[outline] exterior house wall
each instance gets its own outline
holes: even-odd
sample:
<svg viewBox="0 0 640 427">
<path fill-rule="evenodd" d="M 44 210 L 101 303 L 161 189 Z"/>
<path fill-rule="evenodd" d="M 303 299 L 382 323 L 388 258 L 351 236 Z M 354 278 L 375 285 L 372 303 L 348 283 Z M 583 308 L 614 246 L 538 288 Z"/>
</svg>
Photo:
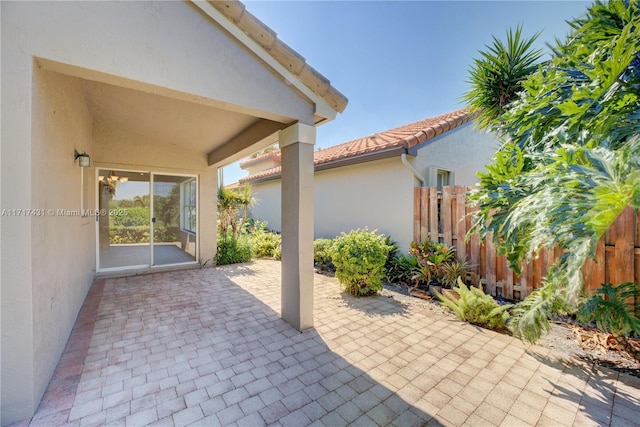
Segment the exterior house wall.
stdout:
<svg viewBox="0 0 640 427">
<path fill-rule="evenodd" d="M 316 237 L 334 237 L 342 232 L 348 232 L 353 229 L 368 227 L 370 231 L 376 229 L 395 240 L 402 251 L 407 252 L 412 238 L 413 175 L 403 164 L 398 157 L 386 159 L 316 172 Z"/>
<path fill-rule="evenodd" d="M 313 104 L 299 95 L 190 2 L 0 2 L 1 36 L 2 147 L 1 182 L 2 207 L 8 209 L 78 209 L 81 193 L 88 197 L 84 207 L 95 208 L 93 181 L 95 166 L 138 166 L 155 171 L 189 171 L 200 176 L 200 237 L 206 236 L 199 247 L 204 258 L 215 255 L 215 171 L 207 171 L 206 154 L 173 147 L 169 141 L 148 140 L 112 125 L 93 122 L 76 77 L 149 92 L 274 120 L 313 122 Z M 2 332 L 1 406 L 2 426 L 33 415 L 64 347 L 95 271 L 95 231 L 92 218 L 72 217 L 35 217 L 22 215 L 2 218 L 1 322 Z M 92 167 L 84 172 L 73 160 L 73 149 L 86 150 L 92 158 Z M 81 176 L 90 186 L 82 193 Z"/>
<path fill-rule="evenodd" d="M 253 184 L 251 186 L 254 197 L 257 202 L 251 209 L 251 214 L 254 219 L 268 222 L 267 227 L 270 230 L 280 232 L 282 231 L 281 220 L 281 179 L 277 179 Z M 314 191 L 317 197 L 318 188 L 317 181 L 314 181 Z M 318 218 L 316 214 L 315 223 L 317 224 Z"/>
<path fill-rule="evenodd" d="M 33 80 L 33 104 L 31 146 L 31 177 L 32 187 L 29 207 L 46 210 L 46 215 L 31 217 L 32 303 L 33 388 L 30 392 L 37 401 L 39 390 L 44 390 L 64 348 L 78 311 L 90 287 L 95 270 L 95 225 L 93 217 L 67 216 L 57 211 L 61 209 L 82 209 L 81 198 L 88 199 L 85 208 L 93 208 L 94 182 L 88 169 L 79 167 L 74 158 L 74 150 L 93 152 L 92 118 L 85 104 L 83 95 L 76 79 L 35 68 Z M 12 375 L 20 375 L 21 370 L 11 371 L 7 379 L 3 371 L 3 381 L 10 381 Z M 8 393 L 13 395 L 16 391 L 4 387 L 3 405 Z M 29 383 L 13 378 L 23 388 Z M 28 328 L 27 324 L 16 327 Z"/>
<path fill-rule="evenodd" d="M 343 232 L 365 227 L 376 229 L 394 239 L 402 252 L 406 253 L 413 238 L 413 187 L 420 185 L 398 156 L 392 158 L 315 171 L 315 238 L 324 237 L 332 238 Z M 493 134 L 475 130 L 472 123 L 467 123 L 428 141 L 417 147 L 417 155 L 406 158 L 427 181 L 425 185 L 436 185 L 436 182 L 428 182 L 430 166 L 453 172 L 455 182 L 449 185 L 473 185 L 478 181 L 476 173 L 484 169 L 501 143 Z M 277 231 L 281 231 L 280 216 L 280 179 L 254 183 L 253 190 L 258 204 L 251 209 L 254 218 L 268 221 L 268 228 Z"/>
<path fill-rule="evenodd" d="M 478 180 L 476 173 L 483 170 L 485 165 L 489 164 L 493 155 L 500 146 L 500 142 L 493 133 L 476 130 L 473 123 L 469 122 L 440 136 L 428 141 L 419 147 L 417 155 L 413 163 L 415 168 L 427 179 L 430 166 L 454 172 L 454 181 L 449 185 L 462 185 L 469 186 L 475 184 Z M 436 182 L 427 182 L 426 186 L 434 186 Z"/>
<path fill-rule="evenodd" d="M 413 228 L 413 188 L 414 180 L 411 172 L 396 157 L 315 172 L 314 184 L 315 202 L 315 219 L 314 236 L 331 238 L 354 229 L 367 227 L 371 230 L 376 229 L 395 240 L 403 252 L 407 251 L 412 238 Z M 268 228 L 275 231 L 281 231 L 280 222 L 280 179 L 253 184 L 254 197 L 260 202 L 251 209 L 254 218 L 268 221 Z"/>
</svg>

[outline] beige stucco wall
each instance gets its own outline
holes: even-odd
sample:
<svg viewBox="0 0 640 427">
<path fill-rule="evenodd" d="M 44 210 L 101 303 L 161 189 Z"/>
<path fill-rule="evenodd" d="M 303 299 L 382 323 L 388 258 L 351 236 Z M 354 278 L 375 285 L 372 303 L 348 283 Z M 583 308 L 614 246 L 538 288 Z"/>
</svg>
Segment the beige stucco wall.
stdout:
<svg viewBox="0 0 640 427">
<path fill-rule="evenodd" d="M 268 222 L 267 228 L 271 230 L 281 232 L 281 180 L 277 179 L 263 182 L 251 185 L 256 203 L 251 209 L 251 214 L 253 218 Z M 314 190 L 317 194 L 318 189 L 317 182 Z"/>
<path fill-rule="evenodd" d="M 433 166 L 454 172 L 455 178 L 454 185 L 464 185 L 469 186 L 474 184 L 478 181 L 476 173 L 483 170 L 485 166 L 491 162 L 491 158 L 501 144 L 493 133 L 476 130 L 473 123 L 468 123 L 428 142 L 420 147 L 413 163 L 415 167 L 423 176 L 427 178 L 429 166 Z M 435 183 L 427 183 L 427 185 L 435 185 Z"/>
<path fill-rule="evenodd" d="M 414 180 L 412 174 L 401 162 L 399 157 L 381 160 L 316 172 L 314 184 L 315 194 L 315 238 L 324 237 L 331 238 L 354 229 L 367 227 L 371 230 L 377 229 L 381 233 L 391 236 L 405 253 L 408 249 L 413 236 L 413 190 Z M 280 231 L 280 179 L 253 184 L 254 194 L 259 203 L 251 209 L 255 218 L 268 221 L 270 229 Z"/>
<path fill-rule="evenodd" d="M 33 392 L 37 401 L 40 391 L 44 389 L 63 349 L 76 316 L 92 281 L 95 269 L 95 229 L 93 217 L 65 216 L 58 213 L 58 209 L 81 210 L 81 197 L 88 198 L 84 208 L 92 208 L 94 191 L 89 170 L 80 168 L 74 158 L 74 150 L 93 152 L 92 128 L 93 123 L 79 86 L 73 78 L 36 69 L 33 78 L 33 105 L 31 144 L 32 186 L 30 207 L 47 210 L 46 215 L 31 218 L 32 297 L 33 323 L 33 359 L 34 377 Z M 87 190 L 82 194 L 84 185 Z"/>
<path fill-rule="evenodd" d="M 206 153 L 193 153 L 164 141 L 152 140 L 105 123 L 93 123 L 75 76 L 275 120 L 312 122 L 314 107 L 264 65 L 199 10 L 187 2 L 0 2 L 2 119 L 0 183 L 3 209 L 80 208 L 81 170 L 73 160 L 73 149 L 85 150 L 92 156 L 92 167 L 85 172 L 85 183 L 90 184 L 95 166 L 138 167 L 157 172 L 197 172 L 200 179 L 200 239 L 200 254 L 207 259 L 215 253 L 215 171 L 206 169 Z M 63 348 L 95 271 L 95 230 L 89 218 L 37 217 L 18 216 L 1 218 L 1 342 L 2 425 L 30 417 L 35 411 Z M 90 189 L 85 207 L 94 207 L 95 193 Z M 35 70 L 37 57 L 50 71 Z"/>
<path fill-rule="evenodd" d="M 315 237 L 334 237 L 344 231 L 367 226 L 391 236 L 398 244 L 402 252 L 406 253 L 413 238 L 413 187 L 419 184 L 407 167 L 401 163 L 400 157 L 386 159 L 319 171 L 315 172 Z M 407 156 L 408 160 L 422 176 L 427 177 L 429 167 L 434 166 L 454 172 L 455 185 L 472 185 L 477 182 L 476 173 L 489 163 L 500 143 L 493 134 L 475 130 L 473 123 L 464 125 L 430 141 L 419 148 L 417 156 Z M 280 179 L 252 184 L 258 204 L 251 209 L 255 218 L 268 221 L 270 229 L 280 231 Z"/>
</svg>

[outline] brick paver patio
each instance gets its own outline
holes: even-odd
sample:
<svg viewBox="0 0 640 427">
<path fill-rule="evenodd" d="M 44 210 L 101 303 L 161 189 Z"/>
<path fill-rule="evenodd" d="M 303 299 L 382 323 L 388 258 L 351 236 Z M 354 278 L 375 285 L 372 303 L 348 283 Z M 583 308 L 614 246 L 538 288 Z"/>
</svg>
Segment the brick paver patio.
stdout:
<svg viewBox="0 0 640 427">
<path fill-rule="evenodd" d="M 612 371 L 569 363 L 538 347 L 526 346 L 513 338 L 465 324 L 434 313 L 404 296 L 354 299 L 341 293 L 337 280 L 316 274 L 315 303 L 315 330 L 299 333 L 279 318 L 280 286 L 280 262 L 259 261 L 249 264 L 212 269 L 180 271 L 97 281 L 87 298 L 59 365 L 34 419 L 20 424 L 35 426 L 138 426 L 150 424 L 163 426 L 358 425 L 544 426 L 640 425 L 640 379 Z"/>
</svg>

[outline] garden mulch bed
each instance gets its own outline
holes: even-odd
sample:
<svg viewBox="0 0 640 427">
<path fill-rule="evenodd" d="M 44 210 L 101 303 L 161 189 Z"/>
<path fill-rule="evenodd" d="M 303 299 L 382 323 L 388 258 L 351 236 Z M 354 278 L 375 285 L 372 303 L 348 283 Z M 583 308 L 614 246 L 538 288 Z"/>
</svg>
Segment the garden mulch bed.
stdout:
<svg viewBox="0 0 640 427">
<path fill-rule="evenodd" d="M 609 368 L 635 376 L 640 378 L 640 362 L 624 351 L 597 349 L 584 349 L 578 342 L 578 335 L 590 334 L 590 330 L 567 319 L 567 321 L 558 321 L 552 323 L 550 332 L 542 336 L 537 345 L 556 351 L 568 358 L 580 359 L 589 363 Z M 415 306 L 450 317 L 455 318 L 455 314 L 435 300 L 429 300 L 410 296 L 407 286 L 385 284 L 382 295 L 399 300 L 404 303 Z"/>
</svg>

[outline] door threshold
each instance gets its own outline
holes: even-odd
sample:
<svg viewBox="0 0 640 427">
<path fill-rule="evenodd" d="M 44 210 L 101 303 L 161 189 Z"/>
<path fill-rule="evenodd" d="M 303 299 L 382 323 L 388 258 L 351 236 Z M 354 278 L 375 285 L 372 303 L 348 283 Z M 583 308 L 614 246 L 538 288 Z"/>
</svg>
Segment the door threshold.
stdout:
<svg viewBox="0 0 640 427">
<path fill-rule="evenodd" d="M 173 271 L 199 269 L 199 263 L 195 262 L 184 264 L 175 264 L 164 266 L 143 267 L 143 268 L 126 269 L 113 271 L 98 271 L 96 274 L 96 278 L 114 278 L 144 275 Z"/>
</svg>

